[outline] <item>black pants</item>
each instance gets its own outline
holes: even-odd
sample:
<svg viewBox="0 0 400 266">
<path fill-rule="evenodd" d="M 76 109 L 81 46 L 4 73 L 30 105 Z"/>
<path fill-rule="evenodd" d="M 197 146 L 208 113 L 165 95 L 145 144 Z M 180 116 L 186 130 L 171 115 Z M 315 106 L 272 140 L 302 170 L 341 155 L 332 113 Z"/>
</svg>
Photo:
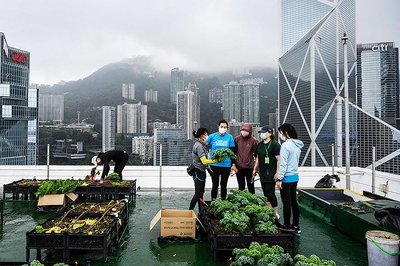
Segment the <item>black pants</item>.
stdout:
<svg viewBox="0 0 400 266">
<path fill-rule="evenodd" d="M 273 208 L 278 206 L 276 194 L 275 196 L 275 182 L 267 183 L 269 182 L 261 182 L 261 184 L 264 196 L 265 196 L 270 203 Z"/>
<path fill-rule="evenodd" d="M 122 181 L 122 172 L 124 168 L 128 161 L 129 157 L 129 156 L 126 152 L 123 157 L 120 161 L 115 162 L 114 171 L 116 173 L 118 173 L 121 178 Z"/>
<path fill-rule="evenodd" d="M 288 227 L 292 224 L 290 222 L 291 218 L 291 214 L 293 211 L 293 221 L 292 225 L 295 226 L 299 226 L 299 217 L 300 215 L 299 210 L 299 206 L 297 200 L 296 193 L 297 183 L 299 182 L 293 182 L 289 183 L 282 183 L 282 188 L 280 191 L 282 201 L 283 205 L 284 225 Z"/>
<path fill-rule="evenodd" d="M 221 199 L 225 201 L 227 194 L 227 186 L 228 180 L 230 173 L 230 167 L 223 167 L 211 166 L 211 168 L 213 172 L 212 178 L 212 182 L 211 199 L 213 200 L 217 198 L 218 192 L 219 182 L 221 186 Z M 220 178 L 221 175 L 221 180 Z"/>
<path fill-rule="evenodd" d="M 251 168 L 244 168 L 238 167 L 238 171 L 236 174 L 239 190 L 245 190 L 246 182 L 247 182 L 248 191 L 253 194 L 255 194 L 255 192 L 254 183 L 252 183 L 253 179 L 253 169 Z"/>
<path fill-rule="evenodd" d="M 193 210 L 196 204 L 199 200 L 200 199 L 202 199 L 205 191 L 205 187 L 206 173 L 199 170 L 200 169 L 195 169 L 195 172 L 193 176 L 194 183 L 195 189 L 195 194 L 194 194 L 190 203 L 189 210 Z"/>
</svg>

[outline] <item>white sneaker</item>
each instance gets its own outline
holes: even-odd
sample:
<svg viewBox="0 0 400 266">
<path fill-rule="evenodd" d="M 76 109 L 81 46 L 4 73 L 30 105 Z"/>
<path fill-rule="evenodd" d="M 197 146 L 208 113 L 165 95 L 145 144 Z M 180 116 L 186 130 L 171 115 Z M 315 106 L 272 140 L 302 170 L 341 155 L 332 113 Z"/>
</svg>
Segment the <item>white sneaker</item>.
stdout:
<svg viewBox="0 0 400 266">
<path fill-rule="evenodd" d="M 280 216 L 277 212 L 275 216 L 278 221 L 280 218 Z"/>
</svg>

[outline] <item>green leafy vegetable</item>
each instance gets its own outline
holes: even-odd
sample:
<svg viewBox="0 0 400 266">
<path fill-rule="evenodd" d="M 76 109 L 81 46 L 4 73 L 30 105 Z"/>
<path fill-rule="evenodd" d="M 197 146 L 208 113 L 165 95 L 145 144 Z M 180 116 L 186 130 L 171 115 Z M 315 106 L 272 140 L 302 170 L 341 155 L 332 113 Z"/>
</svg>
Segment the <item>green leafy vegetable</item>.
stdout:
<svg viewBox="0 0 400 266">
<path fill-rule="evenodd" d="M 224 148 L 220 149 L 213 151 L 212 158 L 212 160 L 218 160 L 220 162 L 224 161 L 225 159 L 229 157 L 231 159 L 236 159 L 237 157 L 232 151 L 231 149 L 227 148 Z"/>
</svg>

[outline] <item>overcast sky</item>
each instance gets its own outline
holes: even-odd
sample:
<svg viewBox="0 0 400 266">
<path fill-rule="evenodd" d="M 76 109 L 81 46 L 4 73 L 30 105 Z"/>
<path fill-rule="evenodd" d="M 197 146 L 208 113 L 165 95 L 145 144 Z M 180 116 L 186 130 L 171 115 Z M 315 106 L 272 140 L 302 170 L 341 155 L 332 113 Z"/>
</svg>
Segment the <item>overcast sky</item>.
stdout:
<svg viewBox="0 0 400 266">
<path fill-rule="evenodd" d="M 104 65 L 137 55 L 153 55 L 159 69 L 167 71 L 176 66 L 186 70 L 228 70 L 254 66 L 264 66 L 277 67 L 277 60 L 280 55 L 280 0 L 111 0 L 11 0 L 2 4 L 0 10 L 0 31 L 5 33 L 8 45 L 29 51 L 31 55 L 31 82 L 52 84 L 62 80 L 76 80 L 89 75 Z M 400 46 L 400 0 L 357 0 L 357 42 L 395 41 Z"/>
</svg>

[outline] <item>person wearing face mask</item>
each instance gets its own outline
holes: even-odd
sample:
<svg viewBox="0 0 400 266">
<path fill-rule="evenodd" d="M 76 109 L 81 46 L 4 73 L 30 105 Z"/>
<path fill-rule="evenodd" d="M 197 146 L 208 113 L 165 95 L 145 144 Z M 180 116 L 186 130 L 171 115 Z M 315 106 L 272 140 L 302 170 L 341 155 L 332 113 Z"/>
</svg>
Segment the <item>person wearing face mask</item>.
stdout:
<svg viewBox="0 0 400 266">
<path fill-rule="evenodd" d="M 229 157 L 223 161 L 211 165 L 212 173 L 212 182 L 211 199 L 213 200 L 217 198 L 218 192 L 219 182 L 221 186 L 221 199 L 225 200 L 227 195 L 227 187 L 228 179 L 230 174 L 231 166 L 231 161 Z M 228 123 L 225 119 L 218 122 L 218 131 L 210 135 L 209 136 L 206 142 L 210 147 L 210 155 L 212 159 L 212 153 L 218 150 L 224 148 L 230 148 L 233 150 L 235 146 L 234 140 L 232 135 L 227 132 L 228 127 Z"/>
<path fill-rule="evenodd" d="M 254 167 L 256 151 L 258 142 L 256 138 L 252 136 L 252 124 L 248 123 L 244 123 L 242 127 L 239 135 L 234 138 L 235 143 L 237 159 L 232 163 L 231 172 L 235 172 L 236 174 L 239 190 L 244 190 L 247 182 L 247 187 L 249 192 L 253 194 L 255 193 L 255 191 L 252 173 Z"/>
<path fill-rule="evenodd" d="M 294 230 L 298 234 L 302 233 L 299 226 L 299 219 L 300 215 L 298 201 L 297 203 L 296 191 L 299 178 L 298 170 L 299 160 L 301 152 L 301 149 L 304 145 L 302 141 L 297 139 L 297 133 L 295 129 L 292 125 L 285 123 L 278 128 L 281 140 L 285 142 L 281 146 L 280 157 L 281 157 L 279 169 L 279 173 L 277 179 L 277 186 L 280 190 L 281 197 L 283 205 L 284 224 L 285 228 Z M 291 216 L 293 213 L 293 221 L 291 224 Z"/>
<path fill-rule="evenodd" d="M 279 219 L 278 208 L 278 204 L 277 199 L 275 193 L 275 188 L 276 186 L 275 181 L 278 176 L 280 160 L 280 151 L 281 147 L 279 143 L 275 139 L 274 131 L 272 127 L 268 126 L 263 126 L 259 132 L 260 138 L 261 140 L 257 147 L 257 153 L 255 165 L 253 172 L 254 177 L 257 173 L 259 173 L 262 190 L 264 195 L 267 199 L 269 204 L 274 210 L 276 218 Z"/>
<path fill-rule="evenodd" d="M 192 162 L 195 167 L 193 177 L 195 189 L 195 193 L 192 198 L 190 203 L 189 210 L 193 210 L 197 202 L 203 199 L 204 191 L 205 193 L 206 174 L 206 170 L 210 167 L 209 165 L 213 163 L 217 163 L 217 160 L 211 160 L 207 159 L 208 157 L 208 150 L 205 143 L 208 137 L 208 130 L 205 128 L 200 128 L 196 131 L 193 131 L 193 135 L 195 139 L 195 142 L 193 146 L 192 153 Z"/>
</svg>

